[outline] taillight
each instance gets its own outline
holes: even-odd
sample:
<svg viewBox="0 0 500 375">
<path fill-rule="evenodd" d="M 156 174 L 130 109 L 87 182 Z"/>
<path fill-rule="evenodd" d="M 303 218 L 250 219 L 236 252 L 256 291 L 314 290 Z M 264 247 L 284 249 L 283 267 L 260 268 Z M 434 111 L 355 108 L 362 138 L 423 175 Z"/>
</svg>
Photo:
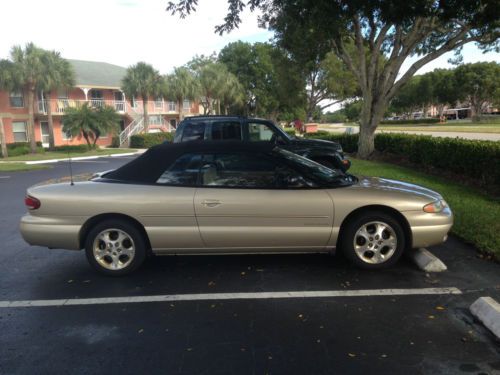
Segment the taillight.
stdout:
<svg viewBox="0 0 500 375">
<path fill-rule="evenodd" d="M 25 204 L 29 210 L 34 210 L 40 208 L 41 204 L 41 203 L 38 199 L 28 195 L 28 196 L 25 197 Z"/>
</svg>

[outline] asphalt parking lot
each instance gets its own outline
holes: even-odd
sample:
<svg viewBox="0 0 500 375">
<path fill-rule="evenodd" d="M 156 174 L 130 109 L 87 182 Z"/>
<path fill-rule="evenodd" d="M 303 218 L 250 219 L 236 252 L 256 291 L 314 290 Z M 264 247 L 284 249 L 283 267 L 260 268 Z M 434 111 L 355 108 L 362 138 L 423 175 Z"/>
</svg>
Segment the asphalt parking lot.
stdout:
<svg viewBox="0 0 500 375">
<path fill-rule="evenodd" d="M 467 308 L 476 298 L 488 295 L 500 300 L 500 265 L 478 258 L 473 248 L 452 237 L 443 245 L 429 249 L 447 264 L 448 271 L 441 274 L 425 274 L 405 258 L 393 269 L 375 272 L 362 271 L 352 267 L 341 256 L 315 255 L 196 256 L 152 258 L 136 274 L 123 278 L 109 278 L 96 274 L 87 264 L 84 253 L 31 247 L 24 243 L 18 231 L 19 218 L 25 211 L 23 200 L 26 188 L 38 182 L 68 175 L 67 163 L 58 163 L 48 170 L 0 174 L 0 374 L 55 374 L 64 373 L 87 374 L 355 374 L 500 374 L 500 344 L 489 331 L 473 320 Z M 73 168 L 75 174 L 112 169 L 128 161 L 128 157 L 75 162 Z M 33 306 L 37 301 L 52 301 L 53 306 Z M 10 301 L 25 301 L 24 307 L 15 307 Z"/>
</svg>

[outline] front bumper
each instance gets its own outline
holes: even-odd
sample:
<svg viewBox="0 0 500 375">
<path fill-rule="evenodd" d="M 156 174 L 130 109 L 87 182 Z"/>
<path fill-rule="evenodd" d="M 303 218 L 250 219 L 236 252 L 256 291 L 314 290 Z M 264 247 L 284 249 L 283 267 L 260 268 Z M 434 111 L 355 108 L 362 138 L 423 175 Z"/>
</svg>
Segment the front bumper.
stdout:
<svg viewBox="0 0 500 375">
<path fill-rule="evenodd" d="M 68 220 L 67 218 L 56 218 L 37 216 L 26 214 L 21 218 L 20 227 L 20 231 L 23 238 L 29 245 L 75 250 L 79 250 L 79 236 L 81 225 L 75 222 L 74 218 Z"/>
<path fill-rule="evenodd" d="M 402 212 L 409 224 L 412 236 L 412 248 L 426 247 L 440 244 L 446 241 L 449 232 L 453 224 L 453 214 L 449 208 L 445 208 L 441 213 L 428 213 L 421 211 L 410 211 Z"/>
</svg>

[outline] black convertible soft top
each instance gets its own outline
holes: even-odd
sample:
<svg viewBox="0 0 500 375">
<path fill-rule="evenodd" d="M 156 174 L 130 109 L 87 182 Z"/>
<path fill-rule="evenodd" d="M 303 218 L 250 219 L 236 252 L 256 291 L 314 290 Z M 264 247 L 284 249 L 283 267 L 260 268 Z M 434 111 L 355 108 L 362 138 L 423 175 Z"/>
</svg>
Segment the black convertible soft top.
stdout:
<svg viewBox="0 0 500 375">
<path fill-rule="evenodd" d="M 196 153 L 237 153 L 241 152 L 248 153 L 270 153 L 276 146 L 271 142 L 253 142 L 231 141 L 190 141 L 192 142 L 172 143 L 165 143 L 153 147 L 137 158 L 117 169 L 103 176 L 104 179 L 132 182 L 148 183 L 152 183 L 156 182 L 161 174 L 166 170 L 181 156 L 185 154 Z"/>
</svg>

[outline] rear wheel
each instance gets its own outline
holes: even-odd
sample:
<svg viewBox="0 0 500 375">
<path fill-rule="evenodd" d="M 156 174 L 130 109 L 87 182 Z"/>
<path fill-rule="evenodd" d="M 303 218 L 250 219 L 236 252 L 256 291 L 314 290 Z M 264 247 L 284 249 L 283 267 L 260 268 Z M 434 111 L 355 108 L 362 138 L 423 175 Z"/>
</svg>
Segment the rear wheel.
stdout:
<svg viewBox="0 0 500 375">
<path fill-rule="evenodd" d="M 92 228 L 88 234 L 85 243 L 86 256 L 90 264 L 98 271 L 104 274 L 114 276 L 119 276 L 127 274 L 133 271 L 143 263 L 146 255 L 146 247 L 144 239 L 139 230 L 133 225 L 126 221 L 117 219 L 118 220 L 107 220 L 99 223 Z"/>
<path fill-rule="evenodd" d="M 358 266 L 367 269 L 376 269 L 388 267 L 396 263 L 401 256 L 405 248 L 405 237 L 403 229 L 400 223 L 392 216 L 383 212 L 368 212 L 358 215 L 348 222 L 346 227 L 342 234 L 341 243 L 342 250 L 347 258 L 353 263 Z"/>
</svg>

